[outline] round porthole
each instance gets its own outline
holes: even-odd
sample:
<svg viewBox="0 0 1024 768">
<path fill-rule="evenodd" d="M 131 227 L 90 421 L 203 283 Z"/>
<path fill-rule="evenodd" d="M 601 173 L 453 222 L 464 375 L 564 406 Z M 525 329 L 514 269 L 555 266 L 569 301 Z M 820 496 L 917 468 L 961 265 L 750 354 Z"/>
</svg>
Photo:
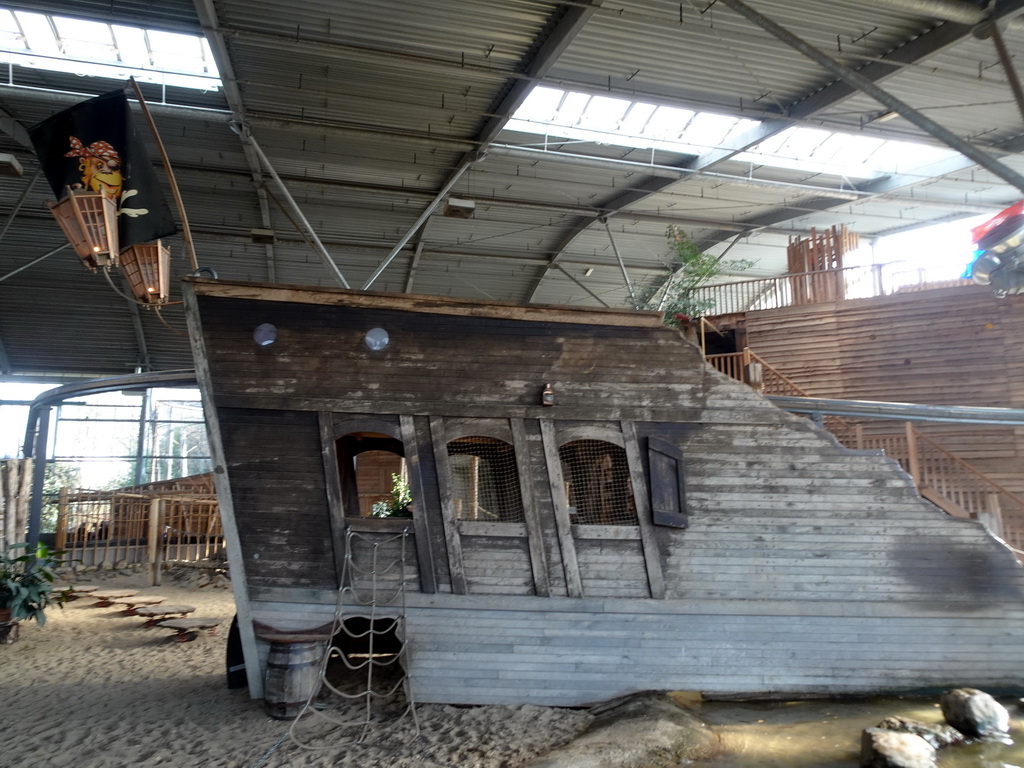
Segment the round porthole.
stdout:
<svg viewBox="0 0 1024 768">
<path fill-rule="evenodd" d="M 376 327 L 368 331 L 364 338 L 364 342 L 369 349 L 373 351 L 379 351 L 383 350 L 388 346 L 390 341 L 388 332 L 384 328 Z"/>
</svg>

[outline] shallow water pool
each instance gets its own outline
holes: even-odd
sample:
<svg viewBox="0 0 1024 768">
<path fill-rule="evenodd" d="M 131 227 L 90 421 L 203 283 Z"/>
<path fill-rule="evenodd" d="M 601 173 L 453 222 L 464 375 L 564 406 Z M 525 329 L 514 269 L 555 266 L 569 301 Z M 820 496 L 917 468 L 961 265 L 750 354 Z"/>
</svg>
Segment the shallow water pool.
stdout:
<svg viewBox="0 0 1024 768">
<path fill-rule="evenodd" d="M 944 722 L 936 699 L 886 698 L 848 701 L 822 700 L 787 702 L 704 702 L 699 715 L 720 734 L 724 751 L 720 757 L 692 764 L 708 768 L 847 768 L 859 765 L 861 731 L 865 728 L 875 726 L 887 716 L 897 715 L 931 723 Z M 1024 715 L 1014 698 L 999 698 L 1011 713 L 1010 743 L 984 743 L 960 745 L 939 750 L 939 768 L 1024 768 Z"/>
</svg>

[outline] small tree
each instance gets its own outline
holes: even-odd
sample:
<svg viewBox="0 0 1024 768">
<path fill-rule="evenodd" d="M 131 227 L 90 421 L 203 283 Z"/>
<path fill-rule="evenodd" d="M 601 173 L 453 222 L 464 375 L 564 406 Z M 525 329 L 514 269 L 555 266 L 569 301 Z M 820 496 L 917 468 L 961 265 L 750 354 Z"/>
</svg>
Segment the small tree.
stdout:
<svg viewBox="0 0 1024 768">
<path fill-rule="evenodd" d="M 746 259 L 733 259 L 725 260 L 718 256 L 700 251 L 686 233 L 677 225 L 671 225 L 666 233 L 671 250 L 669 266 L 672 274 L 663 280 L 653 280 L 639 287 L 637 294 L 638 309 L 665 312 L 665 324 L 676 327 L 686 319 L 711 314 L 715 308 L 714 298 L 699 295 L 698 290 L 719 275 L 744 271 L 753 266 L 753 262 Z"/>
</svg>

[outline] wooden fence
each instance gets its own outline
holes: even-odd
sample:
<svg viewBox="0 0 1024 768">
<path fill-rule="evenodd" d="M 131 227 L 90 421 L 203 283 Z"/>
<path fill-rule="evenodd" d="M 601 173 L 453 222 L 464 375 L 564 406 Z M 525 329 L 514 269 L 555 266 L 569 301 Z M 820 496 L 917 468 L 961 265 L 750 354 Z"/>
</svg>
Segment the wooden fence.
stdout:
<svg viewBox="0 0 1024 768">
<path fill-rule="evenodd" d="M 711 307 L 705 314 L 712 316 L 834 301 L 841 299 L 867 298 L 920 290 L 926 287 L 970 285 L 970 280 L 950 280 L 942 278 L 941 272 L 895 263 L 891 263 L 782 275 L 784 276 L 702 286 L 694 291 L 697 302 Z"/>
<path fill-rule="evenodd" d="M 66 488 L 61 490 L 58 502 L 55 548 L 67 551 L 66 559 L 73 559 L 86 566 L 146 563 L 152 568 L 161 561 L 196 561 L 209 559 L 222 553 L 224 545 L 217 498 L 208 494 L 186 493 L 175 491 L 142 493 L 123 491 L 105 491 L 71 490 Z"/>
</svg>

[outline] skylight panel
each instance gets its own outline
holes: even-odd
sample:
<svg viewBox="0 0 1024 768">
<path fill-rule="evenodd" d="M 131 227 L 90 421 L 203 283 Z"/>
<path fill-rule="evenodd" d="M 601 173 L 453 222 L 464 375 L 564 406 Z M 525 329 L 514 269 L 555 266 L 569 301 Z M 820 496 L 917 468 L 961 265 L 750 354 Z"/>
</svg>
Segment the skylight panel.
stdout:
<svg viewBox="0 0 1024 768">
<path fill-rule="evenodd" d="M 699 147 L 712 148 L 721 145 L 726 137 L 734 127 L 737 122 L 737 118 L 709 113 L 697 113 L 681 137 L 685 142 Z"/>
<path fill-rule="evenodd" d="M 21 29 L 28 50 L 38 54 L 51 55 L 61 55 L 60 48 L 52 25 L 49 18 L 43 15 L 18 11 L 14 14 Z"/>
<path fill-rule="evenodd" d="M 516 117 L 521 120 L 548 122 L 554 121 L 558 113 L 558 109 L 564 94 L 562 90 L 542 87 L 535 87 L 527 97 L 517 112 Z"/>
<path fill-rule="evenodd" d="M 742 149 L 740 137 L 761 123 L 751 119 L 573 92 L 545 86 L 535 88 L 507 125 L 509 129 L 551 137 L 628 147 L 698 155 L 718 147 Z M 836 133 L 820 128 L 793 126 L 736 155 L 733 160 L 759 166 L 861 179 L 896 173 L 925 173 L 927 166 L 956 155 L 953 150 L 910 142 L 887 140 L 873 135 Z"/>
<path fill-rule="evenodd" d="M 593 97 L 588 104 L 580 119 L 580 127 L 606 131 L 617 131 L 622 118 L 630 106 L 630 101 L 605 97 Z"/>
<path fill-rule="evenodd" d="M 151 64 L 145 30 L 138 28 L 116 25 L 112 25 L 112 29 L 116 43 L 120 61 L 129 67 L 145 68 Z"/>
<path fill-rule="evenodd" d="M 0 44 L 7 50 L 25 50 L 26 44 L 21 32 L 20 28 L 11 12 L 7 10 L 0 10 Z"/>
<path fill-rule="evenodd" d="M 639 102 L 635 102 L 630 106 L 623 119 L 620 126 L 620 131 L 623 135 L 632 136 L 638 136 L 642 135 L 651 116 L 657 108 L 656 105 Z"/>
<path fill-rule="evenodd" d="M 648 122 L 644 133 L 645 137 L 668 140 L 677 139 L 688 125 L 696 113 L 690 110 L 662 106 L 657 109 Z"/>
<path fill-rule="evenodd" d="M 116 60 L 117 53 L 110 25 L 96 22 L 69 19 L 60 17 L 52 17 L 53 25 L 65 56 L 72 59 L 94 61 L 107 61 Z"/>
<path fill-rule="evenodd" d="M 554 123 L 561 126 L 575 126 L 577 125 L 584 110 L 591 98 L 589 94 L 575 93 L 566 93 L 559 105 Z"/>
<path fill-rule="evenodd" d="M 42 14 L 0 9 L 0 44 L 13 65 L 112 79 L 133 77 L 142 82 L 207 90 L 217 89 L 221 85 L 208 42 L 200 36 L 164 32 Z"/>
</svg>

